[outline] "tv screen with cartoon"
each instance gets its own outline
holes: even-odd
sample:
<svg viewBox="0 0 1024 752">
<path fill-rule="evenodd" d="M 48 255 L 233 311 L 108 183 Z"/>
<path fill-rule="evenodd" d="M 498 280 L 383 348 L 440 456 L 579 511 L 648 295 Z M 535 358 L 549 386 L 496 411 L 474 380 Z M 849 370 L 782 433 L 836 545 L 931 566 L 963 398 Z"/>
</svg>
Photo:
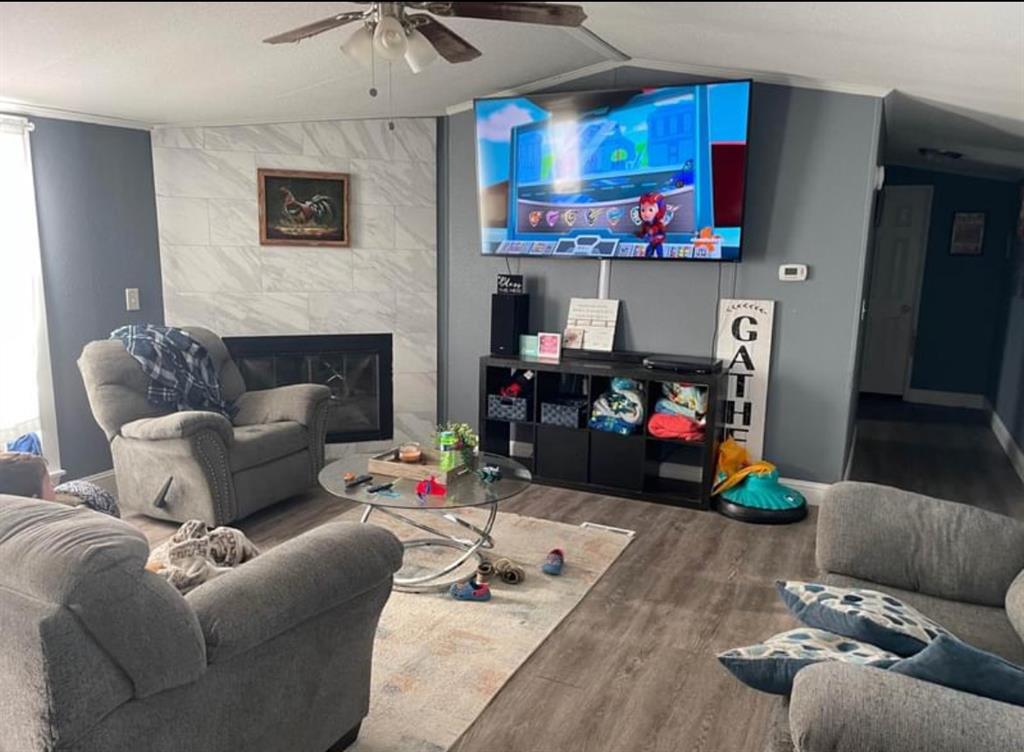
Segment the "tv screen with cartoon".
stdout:
<svg viewBox="0 0 1024 752">
<path fill-rule="evenodd" d="M 741 249 L 747 148 L 750 81 L 740 81 L 634 90 L 535 95 L 476 100 L 477 165 L 483 254 L 577 258 L 631 258 L 739 261 Z"/>
</svg>

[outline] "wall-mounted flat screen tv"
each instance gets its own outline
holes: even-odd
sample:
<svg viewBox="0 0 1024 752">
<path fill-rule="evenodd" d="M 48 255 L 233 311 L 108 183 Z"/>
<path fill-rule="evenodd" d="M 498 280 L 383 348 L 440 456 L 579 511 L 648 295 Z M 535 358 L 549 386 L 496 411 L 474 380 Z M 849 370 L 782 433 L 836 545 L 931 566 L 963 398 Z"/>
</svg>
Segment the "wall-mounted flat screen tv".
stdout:
<svg viewBox="0 0 1024 752">
<path fill-rule="evenodd" d="M 747 80 L 644 89 L 531 95 L 475 100 L 478 181 L 483 254 L 489 255 L 567 258 L 606 258 L 739 261 L 741 253 L 751 83 Z"/>
</svg>

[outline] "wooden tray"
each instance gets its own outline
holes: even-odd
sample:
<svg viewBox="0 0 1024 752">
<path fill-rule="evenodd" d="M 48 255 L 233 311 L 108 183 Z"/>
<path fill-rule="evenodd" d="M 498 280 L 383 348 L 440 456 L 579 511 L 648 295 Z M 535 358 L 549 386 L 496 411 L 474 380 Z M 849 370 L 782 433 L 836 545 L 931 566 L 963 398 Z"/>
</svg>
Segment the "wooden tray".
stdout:
<svg viewBox="0 0 1024 752">
<path fill-rule="evenodd" d="M 405 463 L 397 459 L 397 448 L 371 457 L 368 461 L 367 471 L 370 475 L 379 474 L 399 478 L 405 478 L 417 481 L 430 479 L 432 476 L 444 485 L 448 484 L 449 475 L 453 474 L 461 468 L 463 463 L 461 451 L 456 453 L 456 466 L 450 470 L 441 470 L 439 463 L 439 451 L 423 448 L 421 461 L 417 463 Z"/>
</svg>

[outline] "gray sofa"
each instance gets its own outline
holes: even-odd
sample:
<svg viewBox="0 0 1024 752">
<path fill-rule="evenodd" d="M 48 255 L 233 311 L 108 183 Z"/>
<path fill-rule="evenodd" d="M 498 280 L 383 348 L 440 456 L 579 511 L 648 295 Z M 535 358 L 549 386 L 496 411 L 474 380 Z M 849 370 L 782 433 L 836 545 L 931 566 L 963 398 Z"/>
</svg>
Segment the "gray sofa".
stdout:
<svg viewBox="0 0 1024 752">
<path fill-rule="evenodd" d="M 819 511 L 817 535 L 817 563 L 822 572 L 821 581 L 841 586 L 880 589 L 904 600 L 969 643 L 1024 665 L 1024 523 L 975 508 L 878 485 L 847 482 L 833 485 Z M 1024 708 L 987 699 L 877 669 L 838 664 L 817 664 L 798 672 L 790 700 L 780 703 L 766 752 L 965 752 L 1020 752 L 1024 747 Z"/>
<path fill-rule="evenodd" d="M 325 752 L 342 749 L 354 740 L 368 708 L 372 649 L 379 615 L 391 592 L 392 574 L 401 566 L 402 546 L 389 532 L 371 525 L 328 523 L 287 542 L 182 596 L 160 577 L 143 569 L 149 552 L 145 537 L 129 524 L 89 510 L 16 497 L 0 496 L 0 739 L 0 752 Z"/>
<path fill-rule="evenodd" d="M 119 339 L 89 342 L 78 361 L 94 416 L 110 442 L 121 509 L 169 520 L 201 519 L 211 525 L 224 525 L 312 487 L 324 462 L 324 440 L 330 391 L 325 385 L 301 384 L 247 392 L 241 374 L 220 338 L 208 330 L 190 326 L 186 330 L 206 348 L 220 377 L 224 397 L 239 408 L 232 422 L 218 413 L 203 411 L 167 412 L 148 403 L 146 395 L 149 379 Z"/>
</svg>

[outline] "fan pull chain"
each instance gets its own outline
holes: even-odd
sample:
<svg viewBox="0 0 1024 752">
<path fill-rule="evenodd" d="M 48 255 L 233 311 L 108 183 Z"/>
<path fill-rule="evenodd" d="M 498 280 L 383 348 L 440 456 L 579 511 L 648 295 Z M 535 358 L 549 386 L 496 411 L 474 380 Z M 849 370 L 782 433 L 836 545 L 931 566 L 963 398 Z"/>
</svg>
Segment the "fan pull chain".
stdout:
<svg viewBox="0 0 1024 752">
<path fill-rule="evenodd" d="M 394 109 L 392 91 L 392 63 L 388 62 L 388 107 L 389 113 L 388 128 L 391 132 L 395 130 L 394 115 Z"/>
<path fill-rule="evenodd" d="M 376 55 L 374 46 L 371 42 L 370 50 L 371 60 L 371 85 L 368 93 L 371 98 L 376 98 L 378 95 L 378 90 L 376 86 Z"/>
</svg>

